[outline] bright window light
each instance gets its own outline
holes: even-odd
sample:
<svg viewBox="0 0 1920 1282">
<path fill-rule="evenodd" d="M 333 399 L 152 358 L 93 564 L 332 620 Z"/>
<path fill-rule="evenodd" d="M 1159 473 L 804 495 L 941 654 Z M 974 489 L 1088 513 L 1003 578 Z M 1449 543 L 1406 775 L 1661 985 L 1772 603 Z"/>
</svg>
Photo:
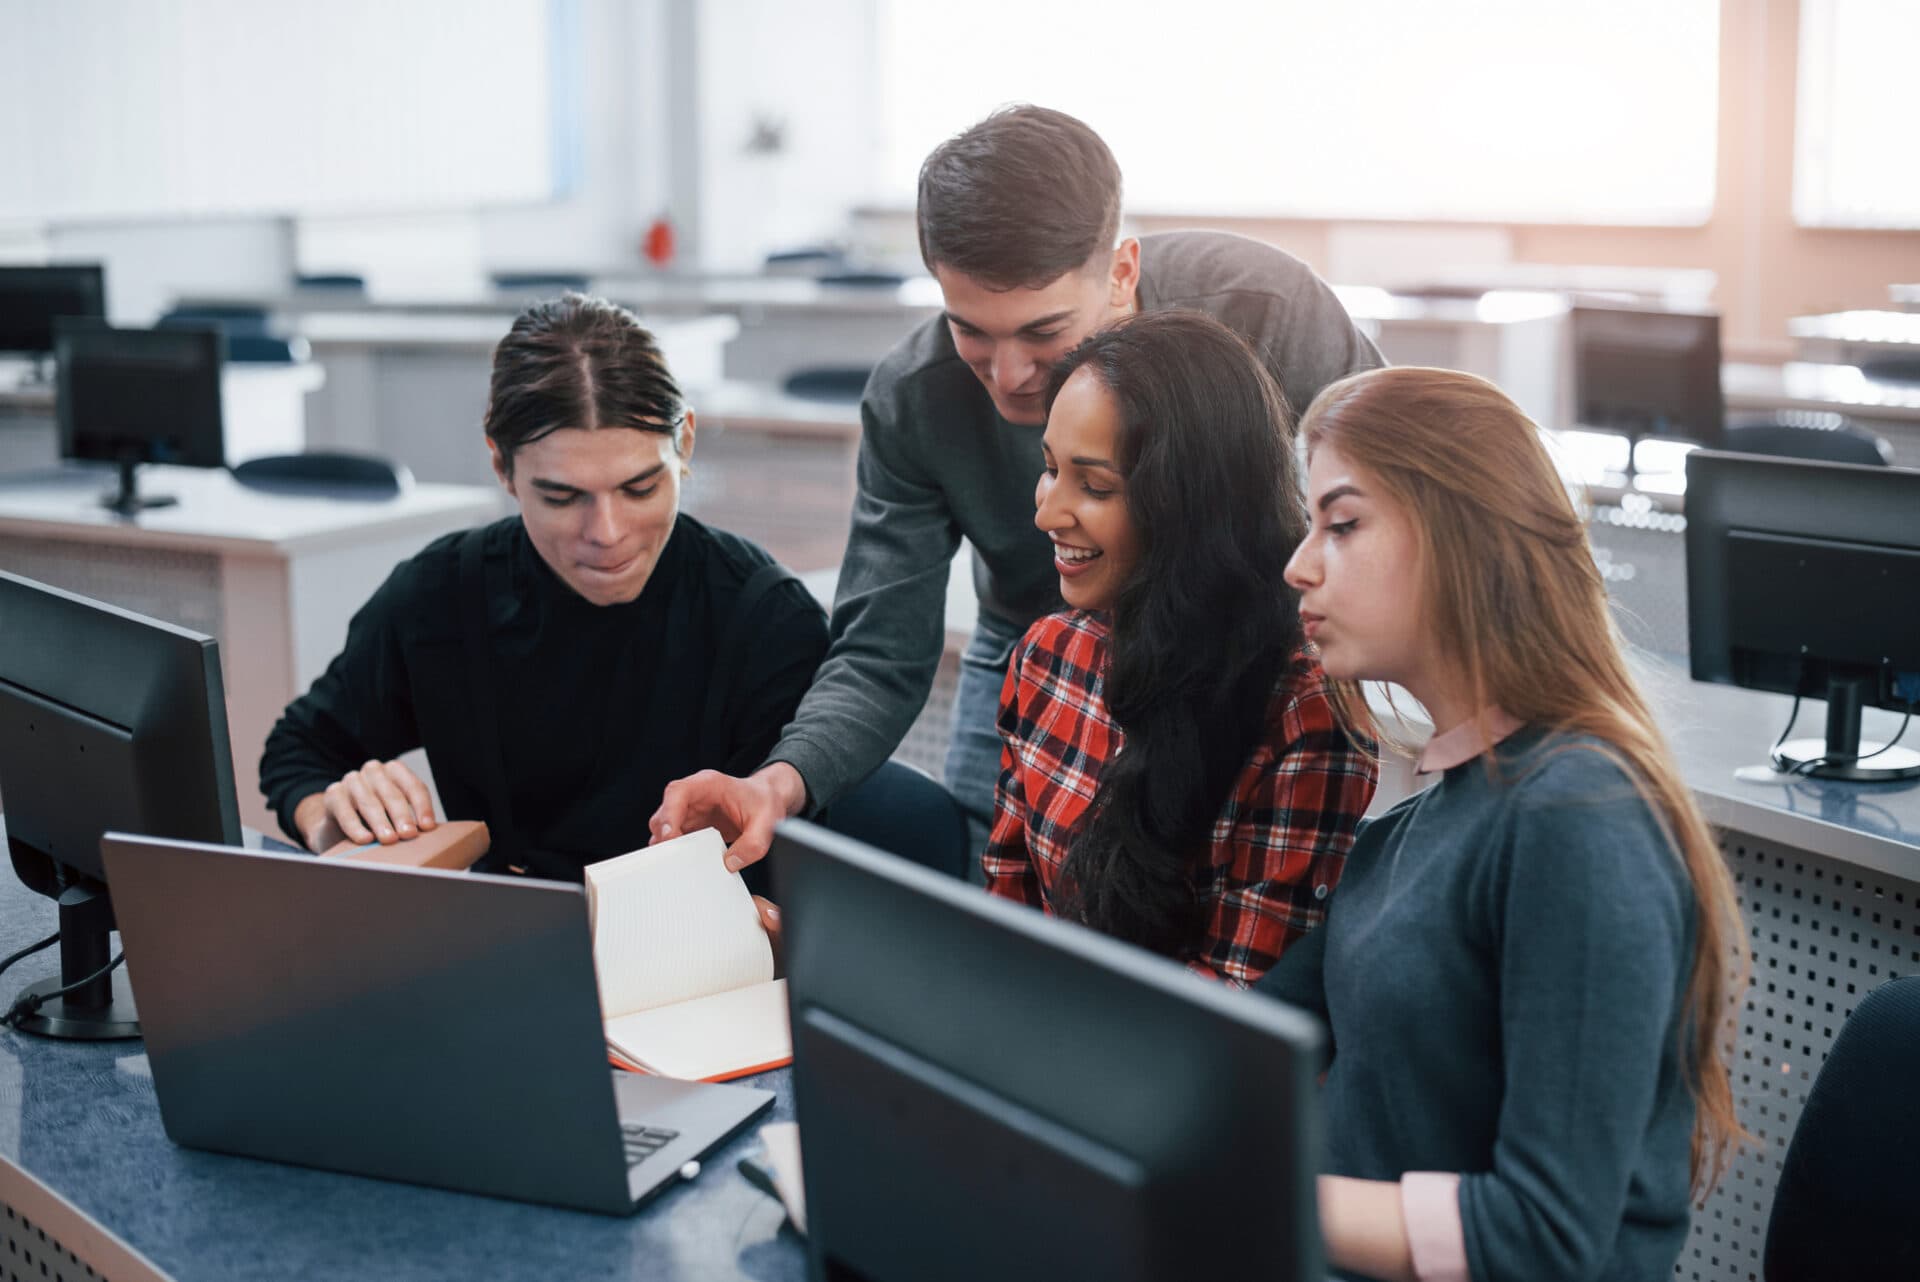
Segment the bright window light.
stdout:
<svg viewBox="0 0 1920 1282">
<path fill-rule="evenodd" d="M 1025 101 L 1059 108 L 1086 119 L 1112 146 L 1127 178 L 1127 208 L 1134 213 L 1686 225 L 1704 222 L 1713 205 L 1719 64 L 1718 0 L 1480 0 L 1473 4 L 1399 0 L 1330 4 L 1322 0 L 1182 0 L 1104 0 L 1100 3 L 973 0 L 962 6 L 879 0 L 882 146 L 877 188 L 885 203 L 912 205 L 918 166 L 931 148 L 1003 103 Z"/>
<path fill-rule="evenodd" d="M 1920 49 L 1920 7 L 1911 0 L 1801 0 L 1794 192 L 1796 221 L 1806 226 L 1920 229 L 1920 166 L 1915 163 L 1913 68 L 1915 51 Z"/>
</svg>

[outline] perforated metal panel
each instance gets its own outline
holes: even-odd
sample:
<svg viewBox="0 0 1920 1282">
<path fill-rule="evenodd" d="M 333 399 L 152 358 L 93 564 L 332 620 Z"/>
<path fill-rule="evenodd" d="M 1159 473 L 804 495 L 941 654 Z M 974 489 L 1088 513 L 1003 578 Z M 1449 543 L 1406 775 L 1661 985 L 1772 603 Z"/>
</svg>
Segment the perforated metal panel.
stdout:
<svg viewBox="0 0 1920 1282">
<path fill-rule="evenodd" d="M 1593 553 L 1605 581 L 1610 601 L 1624 637 L 1639 648 L 1662 654 L 1683 655 L 1688 649 L 1684 532 L 1685 517 L 1667 513 L 1600 506 L 1591 513 L 1588 530 Z"/>
<path fill-rule="evenodd" d="M 1843 1020 L 1868 992 L 1889 980 L 1920 971 L 1920 884 L 1862 872 L 1817 855 L 1724 833 L 1720 844 L 1737 881 L 1753 957 L 1752 979 L 1728 1047 L 1738 1114 L 1755 1142 L 1740 1150 L 1712 1194 L 1694 1214 L 1691 1238 L 1674 1271 L 1684 1282 L 1760 1282 L 1766 1226 L 1781 1165 L 1810 1087 Z"/>
<path fill-rule="evenodd" d="M 0 1282 L 95 1282 L 103 1277 L 45 1229 L 18 1212 L 13 1206 L 0 1202 L 0 1208 L 4 1208 L 4 1219 L 0 1219 Z"/>
<path fill-rule="evenodd" d="M 943 654 L 928 700 L 893 757 L 924 770 L 938 780 L 942 778 L 952 719 L 952 713 L 959 672 L 959 654 L 950 650 Z"/>
<path fill-rule="evenodd" d="M 220 590 L 220 560 L 216 554 L 76 541 L 0 536 L 0 568 L 64 589 L 220 638 L 224 619 Z"/>
</svg>

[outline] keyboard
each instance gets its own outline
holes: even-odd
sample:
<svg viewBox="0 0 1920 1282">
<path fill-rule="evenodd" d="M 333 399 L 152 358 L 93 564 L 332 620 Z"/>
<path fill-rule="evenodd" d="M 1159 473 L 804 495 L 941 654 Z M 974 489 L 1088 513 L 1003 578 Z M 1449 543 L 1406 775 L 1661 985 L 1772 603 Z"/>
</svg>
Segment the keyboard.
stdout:
<svg viewBox="0 0 1920 1282">
<path fill-rule="evenodd" d="M 678 1131 L 651 1127 L 638 1122 L 622 1122 L 621 1128 L 627 1166 L 634 1167 L 680 1136 Z"/>
</svg>

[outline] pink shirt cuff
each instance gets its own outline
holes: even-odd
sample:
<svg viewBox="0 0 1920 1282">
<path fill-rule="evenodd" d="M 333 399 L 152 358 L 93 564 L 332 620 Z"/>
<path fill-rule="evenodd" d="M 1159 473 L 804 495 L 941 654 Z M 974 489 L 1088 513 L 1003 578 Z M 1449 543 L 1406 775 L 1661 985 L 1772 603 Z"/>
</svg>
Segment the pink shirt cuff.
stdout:
<svg viewBox="0 0 1920 1282">
<path fill-rule="evenodd" d="M 1400 1182 L 1402 1206 L 1414 1270 L 1419 1282 L 1470 1282 L 1458 1193 L 1461 1176 L 1456 1173 L 1412 1172 L 1403 1174 Z"/>
</svg>

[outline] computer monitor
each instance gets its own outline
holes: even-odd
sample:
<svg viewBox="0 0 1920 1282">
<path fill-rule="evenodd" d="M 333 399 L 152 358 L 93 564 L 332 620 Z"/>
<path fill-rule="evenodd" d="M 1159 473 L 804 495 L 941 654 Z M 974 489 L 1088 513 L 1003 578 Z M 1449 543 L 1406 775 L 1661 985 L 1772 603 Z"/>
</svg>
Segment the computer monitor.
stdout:
<svg viewBox="0 0 1920 1282">
<path fill-rule="evenodd" d="M 111 961 L 109 934 L 115 927 L 100 851 L 100 838 L 107 829 L 238 846 L 241 840 L 217 645 L 213 638 L 0 571 L 0 800 L 12 863 L 23 883 L 59 902 L 61 976 L 22 991 L 42 996 L 95 974 Z M 138 1036 L 138 1024 L 117 972 L 48 1002 L 19 1025 L 24 1031 L 86 1039 Z"/>
<path fill-rule="evenodd" d="M 63 321 L 56 323 L 57 415 L 63 457 L 114 462 L 119 468 L 119 486 L 104 497 L 105 505 L 124 516 L 177 501 L 171 497 L 139 495 L 134 470 L 141 463 L 165 463 L 212 468 L 225 466 L 221 389 L 224 340 L 216 326 L 125 329 L 87 322 Z"/>
<path fill-rule="evenodd" d="M 1824 778 L 1884 780 L 1920 777 L 1920 752 L 1860 740 L 1864 706 L 1910 713 L 1920 701 L 1920 471 L 1701 451 L 1687 456 L 1686 541 L 1690 662 L 1694 679 L 1828 700 L 1826 736 L 1783 742 L 1772 754 L 1775 768 Z"/>
<path fill-rule="evenodd" d="M 783 822 L 770 854 L 783 913 L 812 1278 L 871 1282 L 1099 1278 L 1106 1282 L 1175 1278 L 1321 1278 L 1315 1175 L 1320 1151 L 1315 1082 L 1325 1047 L 1317 1021 L 1295 1009 L 1191 975 L 1172 962 L 1034 911 L 807 823 Z"/>
<path fill-rule="evenodd" d="M 54 353 L 54 323 L 58 317 L 103 319 L 106 314 L 103 268 L 97 264 L 59 264 L 38 266 L 0 265 L 0 353 L 22 354 L 43 360 Z"/>
<path fill-rule="evenodd" d="M 1619 434 L 1629 438 L 1628 473 L 1634 471 L 1632 446 L 1645 437 L 1672 439 L 1712 448 L 1722 444 L 1725 412 L 1722 388 L 1718 314 L 1582 304 L 1569 309 L 1575 391 L 1575 425 L 1581 429 Z"/>
</svg>

